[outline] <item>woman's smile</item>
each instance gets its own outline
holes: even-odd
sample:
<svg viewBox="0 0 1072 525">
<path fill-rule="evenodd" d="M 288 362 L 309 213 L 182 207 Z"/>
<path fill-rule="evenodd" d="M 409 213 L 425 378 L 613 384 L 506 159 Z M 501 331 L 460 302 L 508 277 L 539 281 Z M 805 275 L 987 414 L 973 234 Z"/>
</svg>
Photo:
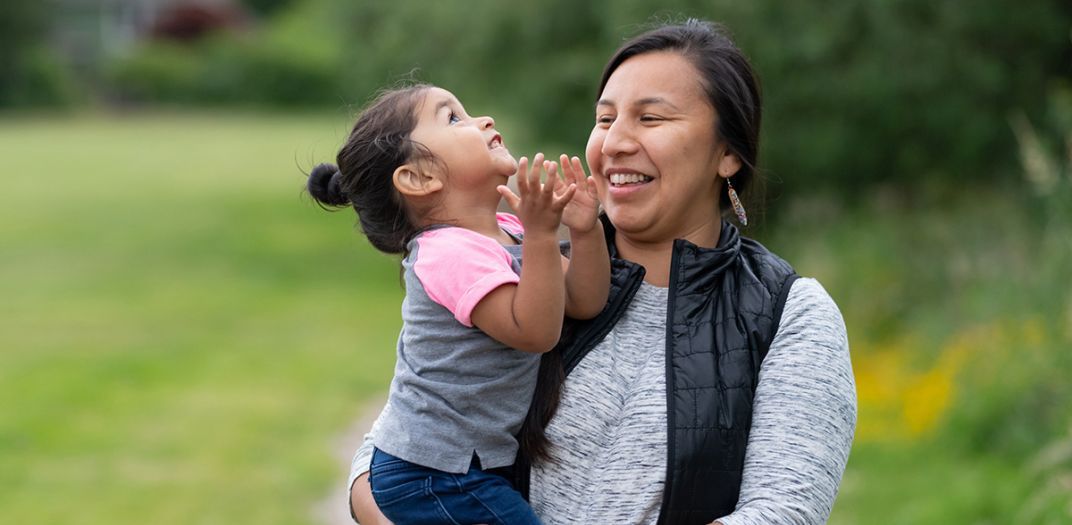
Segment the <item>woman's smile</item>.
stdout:
<svg viewBox="0 0 1072 525">
<path fill-rule="evenodd" d="M 629 186 L 633 186 L 646 184 L 654 180 L 653 177 L 637 172 L 631 170 L 616 168 L 605 170 L 605 176 L 612 188 L 617 188 Z"/>
<path fill-rule="evenodd" d="M 620 200 L 625 200 L 643 197 L 650 190 L 654 189 L 655 178 L 631 169 L 617 168 L 610 168 L 604 171 L 603 177 L 607 182 L 607 189 L 608 197 Z"/>
</svg>

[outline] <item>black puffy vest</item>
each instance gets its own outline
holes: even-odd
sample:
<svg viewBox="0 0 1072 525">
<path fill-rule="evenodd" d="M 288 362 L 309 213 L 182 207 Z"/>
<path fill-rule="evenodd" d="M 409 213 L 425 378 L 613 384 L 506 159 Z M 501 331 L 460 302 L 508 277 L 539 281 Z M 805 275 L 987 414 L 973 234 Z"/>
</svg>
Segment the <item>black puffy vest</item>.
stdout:
<svg viewBox="0 0 1072 525">
<path fill-rule="evenodd" d="M 797 276 L 788 264 L 755 241 L 740 236 L 736 226 L 723 221 L 718 247 L 709 250 L 680 239 L 674 242 L 668 296 L 666 346 L 666 369 L 668 441 L 668 461 L 660 524 L 706 524 L 733 511 L 737 503 L 759 369 L 776 332 L 788 292 Z M 612 261 L 612 284 L 607 306 L 595 319 L 569 323 L 556 350 L 562 352 L 566 375 L 604 338 L 627 307 L 643 280 L 644 268 L 616 257 L 613 226 L 603 217 Z M 517 469 L 519 489 L 528 494 L 528 465 L 519 464 Z"/>
</svg>

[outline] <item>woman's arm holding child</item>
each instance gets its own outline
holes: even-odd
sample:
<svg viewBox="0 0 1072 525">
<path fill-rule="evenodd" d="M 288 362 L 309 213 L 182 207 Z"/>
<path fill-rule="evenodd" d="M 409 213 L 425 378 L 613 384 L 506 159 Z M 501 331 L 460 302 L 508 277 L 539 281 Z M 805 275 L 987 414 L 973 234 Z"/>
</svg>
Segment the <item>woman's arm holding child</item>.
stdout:
<svg viewBox="0 0 1072 525">
<path fill-rule="evenodd" d="M 590 319 L 599 314 L 605 306 L 610 287 L 610 272 L 609 255 L 602 225 L 598 219 L 599 204 L 593 180 L 586 177 L 579 158 L 560 155 L 560 161 L 565 182 L 555 178 L 558 185 L 575 184 L 577 189 L 573 197 L 563 210 L 562 223 L 568 227 L 570 236 L 570 256 L 565 274 L 565 314 L 575 319 Z M 549 174 L 554 172 L 553 162 Z"/>
<path fill-rule="evenodd" d="M 525 227 L 525 236 L 522 246 L 522 268 L 519 283 L 499 286 L 478 302 L 471 314 L 472 323 L 485 333 L 506 345 L 524 351 L 542 353 L 551 349 L 558 341 L 562 327 L 565 298 L 564 287 L 560 285 L 564 280 L 556 232 L 560 223 L 563 209 L 575 193 L 576 187 L 571 185 L 556 194 L 554 183 L 540 184 L 539 172 L 543 165 L 543 154 L 536 154 L 530 171 L 526 157 L 520 160 L 518 170 L 518 186 L 520 197 L 502 186 L 498 187 Z"/>
</svg>

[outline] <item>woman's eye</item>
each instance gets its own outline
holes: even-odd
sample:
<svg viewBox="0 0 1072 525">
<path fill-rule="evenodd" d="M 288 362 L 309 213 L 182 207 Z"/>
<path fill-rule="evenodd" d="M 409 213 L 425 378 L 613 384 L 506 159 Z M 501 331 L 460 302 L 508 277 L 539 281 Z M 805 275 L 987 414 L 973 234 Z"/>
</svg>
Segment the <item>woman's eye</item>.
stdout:
<svg viewBox="0 0 1072 525">
<path fill-rule="evenodd" d="M 612 123 L 614 119 L 613 116 L 607 115 L 599 115 L 601 116 L 597 116 L 596 121 L 599 124 L 608 124 Z"/>
<path fill-rule="evenodd" d="M 662 120 L 661 117 L 655 115 L 645 114 L 640 117 L 641 122 L 652 122 Z"/>
</svg>

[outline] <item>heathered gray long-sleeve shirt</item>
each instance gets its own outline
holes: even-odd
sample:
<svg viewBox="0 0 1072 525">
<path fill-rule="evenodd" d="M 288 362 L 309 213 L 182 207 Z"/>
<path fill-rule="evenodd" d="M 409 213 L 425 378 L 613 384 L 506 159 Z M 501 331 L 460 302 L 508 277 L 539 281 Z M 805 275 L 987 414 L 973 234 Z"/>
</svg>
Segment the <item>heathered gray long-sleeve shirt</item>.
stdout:
<svg viewBox="0 0 1072 525">
<path fill-rule="evenodd" d="M 666 464 L 665 316 L 668 290 L 644 283 L 626 312 L 605 339 L 574 369 L 565 384 L 561 404 L 547 430 L 557 461 L 533 466 L 530 499 L 536 513 L 547 525 L 581 523 L 656 523 L 661 503 Z M 748 442 L 740 498 L 735 512 L 719 519 L 725 525 L 778 524 L 821 524 L 828 519 L 847 460 L 856 422 L 856 398 L 845 327 L 839 310 L 820 284 L 812 279 L 797 279 L 790 291 L 778 330 L 761 368 L 754 404 L 753 423 Z M 371 448 L 369 435 L 354 457 L 349 484 L 368 468 Z"/>
</svg>

